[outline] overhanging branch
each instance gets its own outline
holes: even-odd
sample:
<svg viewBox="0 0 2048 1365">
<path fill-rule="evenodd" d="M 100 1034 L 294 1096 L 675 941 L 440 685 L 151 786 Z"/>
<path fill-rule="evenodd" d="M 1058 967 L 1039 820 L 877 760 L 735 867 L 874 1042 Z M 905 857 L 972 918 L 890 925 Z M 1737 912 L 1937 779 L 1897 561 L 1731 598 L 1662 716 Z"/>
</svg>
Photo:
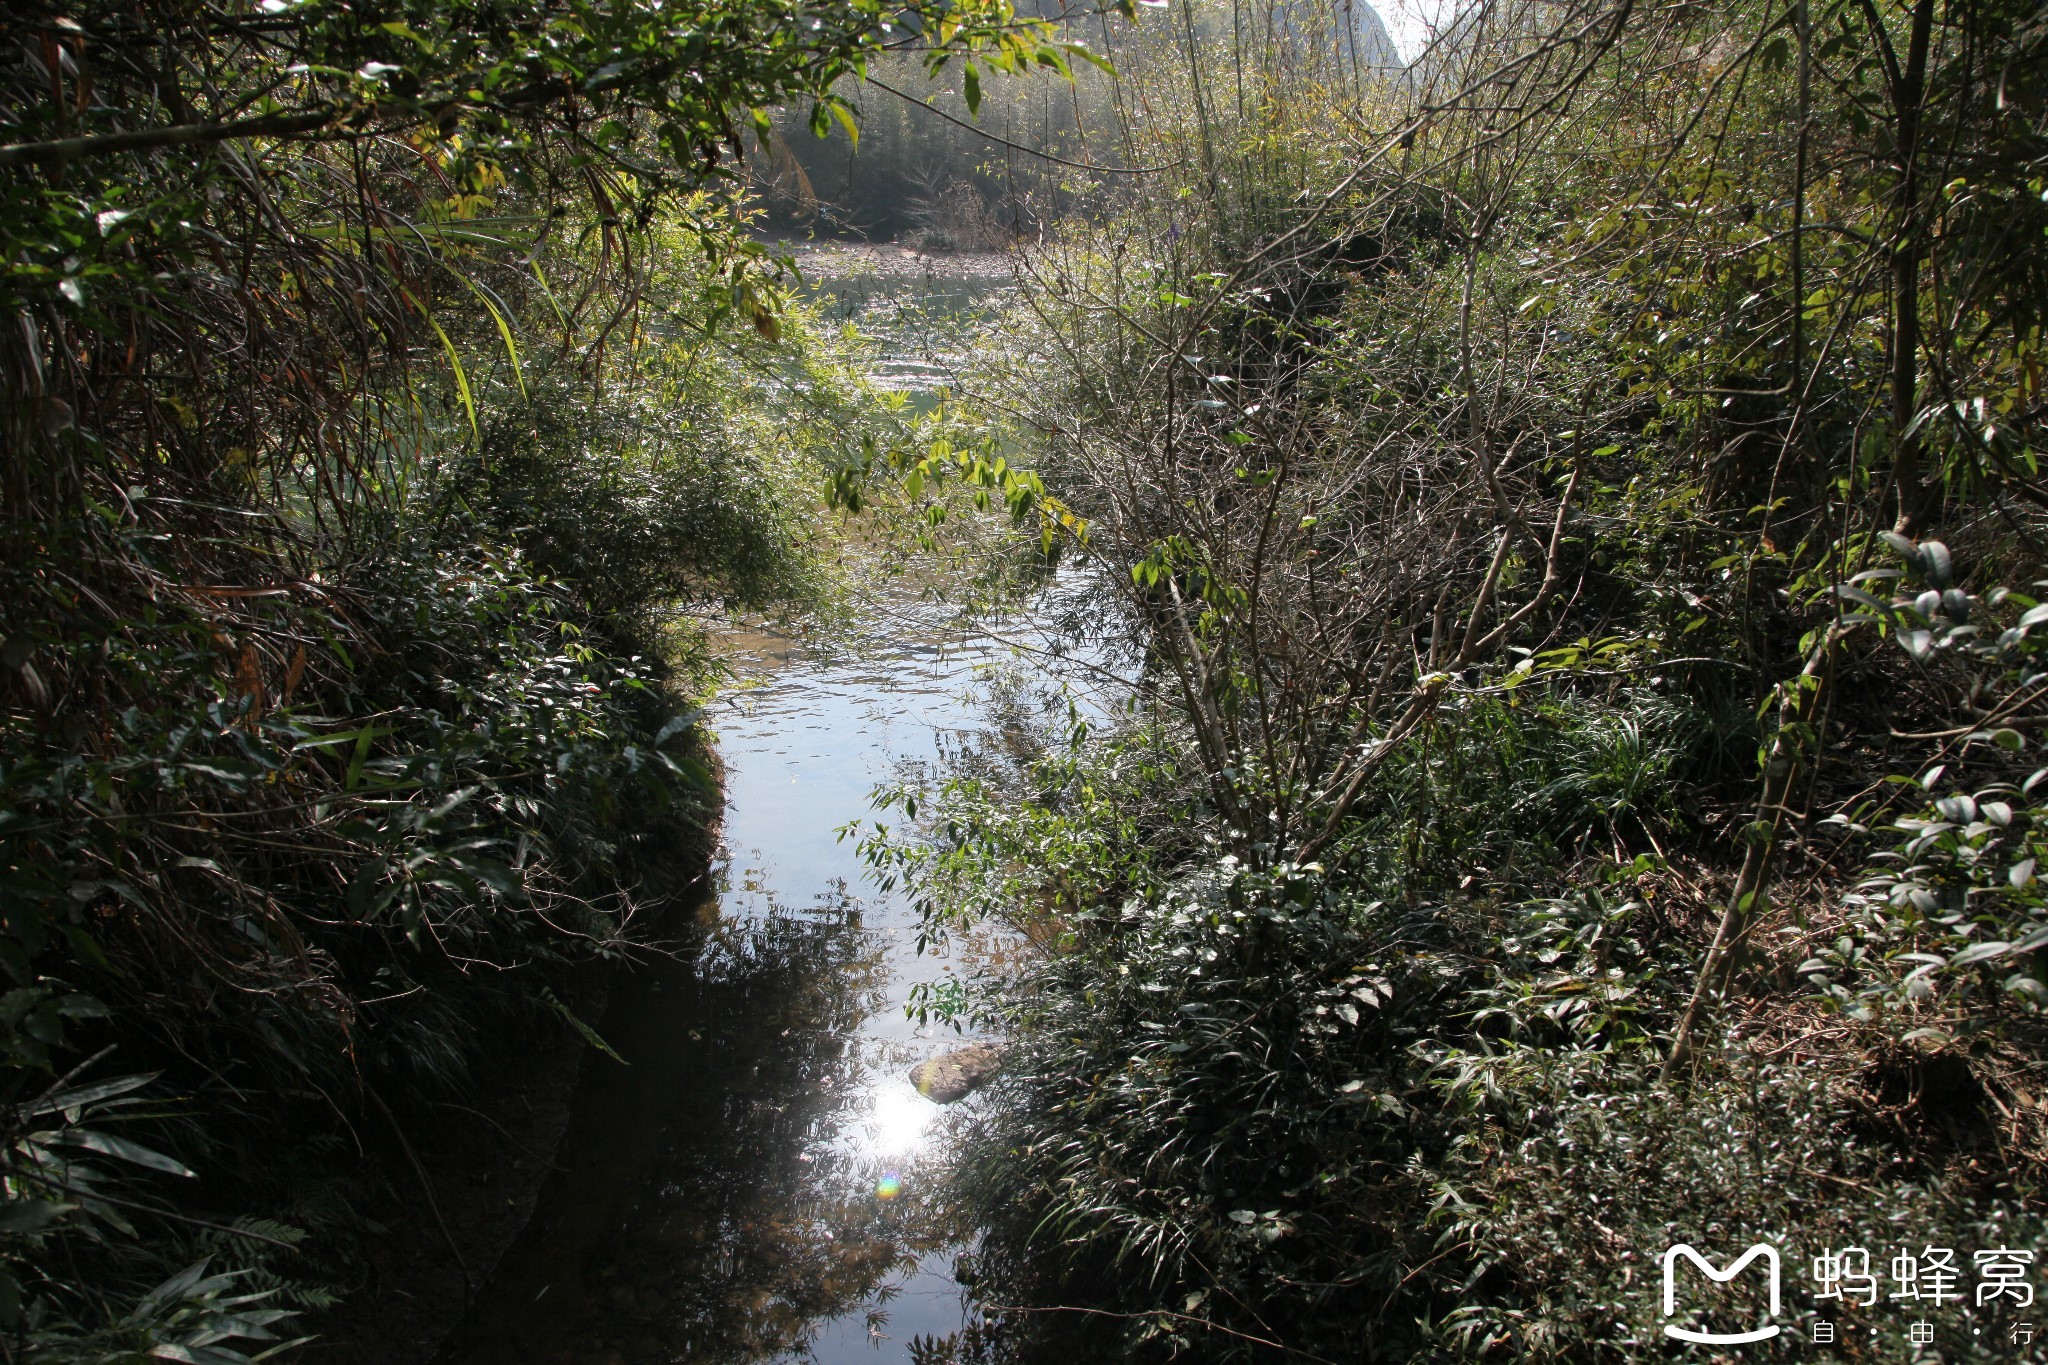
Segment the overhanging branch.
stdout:
<svg viewBox="0 0 2048 1365">
<path fill-rule="evenodd" d="M 315 131 L 336 122 L 343 111 L 334 105 L 324 105 L 291 114 L 274 113 L 222 123 L 185 124 L 120 133 L 83 136 L 0 146 L 0 166 L 13 166 L 175 146 L 206 145 L 249 137 L 289 137 Z"/>
</svg>

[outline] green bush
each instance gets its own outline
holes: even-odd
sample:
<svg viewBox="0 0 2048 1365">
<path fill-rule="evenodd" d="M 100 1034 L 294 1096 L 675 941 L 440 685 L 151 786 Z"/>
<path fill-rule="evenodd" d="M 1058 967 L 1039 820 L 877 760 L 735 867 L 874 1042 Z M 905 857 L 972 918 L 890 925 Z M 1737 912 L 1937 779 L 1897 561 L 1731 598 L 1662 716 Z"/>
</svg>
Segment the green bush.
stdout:
<svg viewBox="0 0 2048 1365">
<path fill-rule="evenodd" d="M 0 731 L 0 853 L 6 869 L 6 1089 L 25 1126 L 52 1074 L 76 1073 L 83 1048 L 123 1069 L 151 1068 L 150 1105 L 112 1115 L 113 1128 L 177 1153 L 157 1163 L 210 1169 L 209 1188 L 277 1199 L 261 1163 L 246 1167 L 246 1148 L 282 1117 L 315 1128 L 384 1107 L 402 1113 L 461 1086 L 491 1015 L 535 1010 L 547 964 L 620 949 L 635 882 L 702 823 L 710 786 L 689 730 L 647 666 L 618 662 L 583 643 L 585 614 L 568 592 L 518 561 L 396 519 L 351 560 L 252 598 L 170 590 L 122 615 L 66 593 L 66 566 L 98 553 L 173 584 L 177 509 L 160 513 L 138 492 L 132 513 L 50 535 L 41 559 L 8 561 L 3 619 L 26 696 Z M 10 1149 L 10 1226 L 35 1225 L 5 1256 L 23 1291 L 17 1320 L 48 1336 L 62 1317 L 93 1335 L 83 1285 L 52 1273 L 60 1263 L 102 1265 L 102 1294 L 137 1276 L 164 1278 L 163 1255 L 122 1248 L 137 1232 L 91 1199 L 36 1203 L 37 1165 L 19 1143 Z M 149 1229 L 163 1189 L 145 1197 L 132 1221 Z M 108 1067 L 103 1061 L 70 1085 L 89 1095 Z M 110 1136 L 115 1160 L 142 1149 Z"/>
</svg>

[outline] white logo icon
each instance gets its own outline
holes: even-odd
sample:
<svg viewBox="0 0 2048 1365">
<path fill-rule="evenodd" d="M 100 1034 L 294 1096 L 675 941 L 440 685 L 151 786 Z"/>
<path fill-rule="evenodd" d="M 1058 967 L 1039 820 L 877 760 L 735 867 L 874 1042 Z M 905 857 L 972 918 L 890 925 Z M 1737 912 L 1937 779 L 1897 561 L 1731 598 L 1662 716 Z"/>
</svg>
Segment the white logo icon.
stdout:
<svg viewBox="0 0 2048 1365">
<path fill-rule="evenodd" d="M 1681 1256 L 1689 1260 L 1714 1283 L 1727 1283 L 1760 1257 L 1767 1263 L 1769 1278 L 1769 1316 L 1775 1317 L 1781 1306 L 1781 1281 L 1779 1256 L 1771 1245 L 1759 1243 L 1751 1246 L 1723 1272 L 1688 1244 L 1678 1244 L 1669 1248 L 1662 1257 L 1663 1309 L 1666 1318 L 1676 1315 L 1675 1264 Z M 1674 1339 L 1703 1344 L 1739 1344 L 1763 1341 L 1778 1336 L 1782 1328 L 1774 1324 L 1738 1333 L 1710 1333 L 1667 1324 L 1664 1328 L 1665 1335 Z"/>
</svg>

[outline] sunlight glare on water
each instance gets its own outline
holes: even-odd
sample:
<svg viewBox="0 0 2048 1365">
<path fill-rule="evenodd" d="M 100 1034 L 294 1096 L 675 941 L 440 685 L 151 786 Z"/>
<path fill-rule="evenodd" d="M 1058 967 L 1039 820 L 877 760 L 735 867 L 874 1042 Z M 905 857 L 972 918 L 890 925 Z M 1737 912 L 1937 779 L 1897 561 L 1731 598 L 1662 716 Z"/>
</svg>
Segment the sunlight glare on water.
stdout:
<svg viewBox="0 0 2048 1365">
<path fill-rule="evenodd" d="M 902 1157 L 915 1154 L 924 1146 L 937 1115 L 937 1107 L 907 1085 L 901 1087 L 891 1084 L 878 1089 L 872 1095 L 872 1105 L 863 1126 L 868 1135 L 872 1150 L 885 1157 Z"/>
</svg>

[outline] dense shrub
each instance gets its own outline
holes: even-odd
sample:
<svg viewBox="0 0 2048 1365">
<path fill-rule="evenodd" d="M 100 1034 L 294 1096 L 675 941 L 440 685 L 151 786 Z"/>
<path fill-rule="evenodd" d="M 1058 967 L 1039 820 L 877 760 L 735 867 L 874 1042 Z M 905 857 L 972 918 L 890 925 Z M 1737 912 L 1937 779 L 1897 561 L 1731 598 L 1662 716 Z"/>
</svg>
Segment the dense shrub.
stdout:
<svg viewBox="0 0 2048 1365">
<path fill-rule="evenodd" d="M 1055 727 L 1021 768 L 971 764 L 952 785 L 898 797 L 921 817 L 870 848 L 922 895 L 935 932 L 963 913 L 1001 916 L 1042 949 L 1017 979 L 939 1003 L 1006 1025 L 1014 1063 L 971 1139 L 962 1194 L 990 1219 L 976 1287 L 995 1325 L 930 1352 L 968 1357 L 1643 1360 L 1664 1351 L 1656 1260 L 1670 1243 L 1777 1242 L 1788 1269 L 1787 1337 L 1756 1351 L 1809 1355 L 1802 1256 L 1843 1244 L 2024 1248 L 2041 1228 L 2038 862 L 2040 554 L 2037 232 L 2044 33 L 2031 9 L 1913 3 L 1644 10 L 1628 5 L 1470 5 L 1398 81 L 1290 87 L 1267 55 L 1186 32 L 1181 70 L 1138 94 L 1133 144 L 1185 156 L 1170 184 L 1047 237 L 962 392 L 1014 420 L 1051 495 L 1086 527 L 1065 537 L 1139 661 L 1120 681 L 1129 719 L 1072 740 Z M 1956 1312 L 1935 1324 L 1943 1359 L 1998 1358 L 2013 1348 L 1987 1317 Z M 1908 1349 L 1899 1334 L 1837 1341 L 1838 1359 L 1891 1358 Z"/>
<path fill-rule="evenodd" d="M 919 5 L 889 18 L 871 4 L 511 5 L 56 0 L 8 10 L 0 96 L 0 825 L 0 1355 L 9 1360 L 242 1360 L 275 1332 L 280 1305 L 321 1300 L 315 1280 L 361 1250 L 368 1227 L 335 1191 L 338 1171 L 422 1130 L 423 1106 L 458 1094 L 483 1042 L 513 1018 L 583 1029 L 558 990 L 562 965 L 621 952 L 702 837 L 709 779 L 689 708 L 707 679 L 689 648 L 689 614 L 814 600 L 827 594 L 810 518 L 828 452 L 853 442 L 861 392 L 789 308 L 788 270 L 752 237 L 732 159 L 784 98 L 845 115 L 836 86 L 902 22 L 935 27 Z M 995 71 L 1066 62 L 1051 28 L 978 0 L 944 5 L 946 31 L 920 54 L 933 70 L 968 54 Z"/>
</svg>

